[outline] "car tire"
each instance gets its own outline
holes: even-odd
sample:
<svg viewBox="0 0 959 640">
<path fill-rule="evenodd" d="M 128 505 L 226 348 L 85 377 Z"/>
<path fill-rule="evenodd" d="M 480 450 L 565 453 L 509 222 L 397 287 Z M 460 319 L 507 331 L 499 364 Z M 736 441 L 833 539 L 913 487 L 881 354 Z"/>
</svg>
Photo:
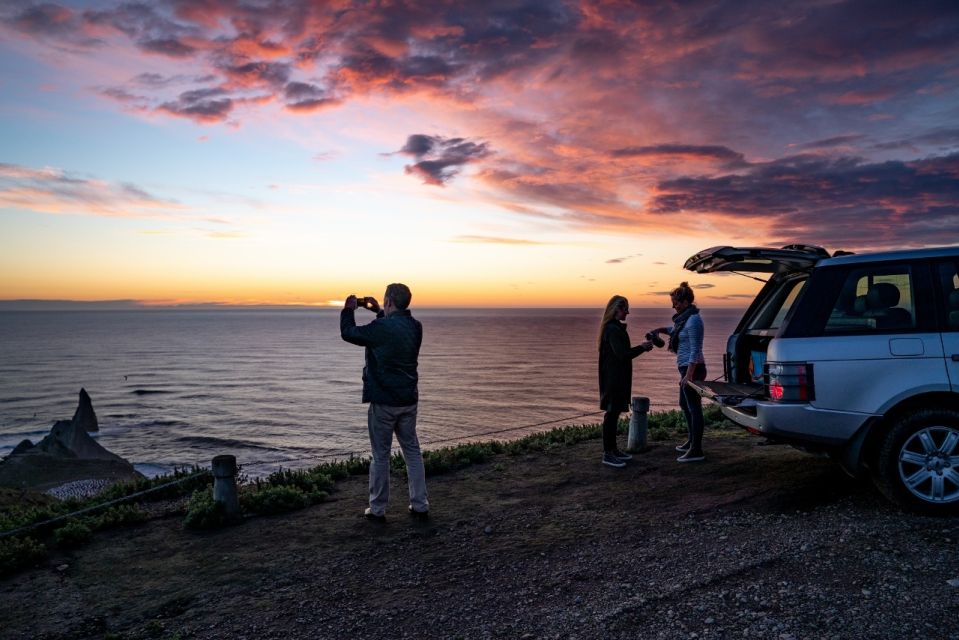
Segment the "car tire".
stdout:
<svg viewBox="0 0 959 640">
<path fill-rule="evenodd" d="M 923 409 L 908 413 L 895 420 L 880 446 L 876 483 L 881 492 L 894 502 L 910 510 L 933 515 L 950 516 L 959 514 L 959 411 L 948 409 Z"/>
</svg>

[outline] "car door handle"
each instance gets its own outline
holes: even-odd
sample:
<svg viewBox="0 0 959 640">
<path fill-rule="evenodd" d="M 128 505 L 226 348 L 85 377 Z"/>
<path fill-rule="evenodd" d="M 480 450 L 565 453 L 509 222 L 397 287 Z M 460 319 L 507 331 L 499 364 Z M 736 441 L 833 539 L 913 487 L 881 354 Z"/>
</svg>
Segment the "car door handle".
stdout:
<svg viewBox="0 0 959 640">
<path fill-rule="evenodd" d="M 951 360 L 955 362 L 959 362 L 959 354 L 952 354 L 951 356 Z"/>
</svg>

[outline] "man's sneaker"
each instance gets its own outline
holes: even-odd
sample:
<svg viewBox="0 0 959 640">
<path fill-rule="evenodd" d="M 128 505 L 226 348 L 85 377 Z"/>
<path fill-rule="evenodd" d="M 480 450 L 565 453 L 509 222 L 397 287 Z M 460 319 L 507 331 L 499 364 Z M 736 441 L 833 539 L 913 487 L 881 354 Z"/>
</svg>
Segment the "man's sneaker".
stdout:
<svg viewBox="0 0 959 640">
<path fill-rule="evenodd" d="M 408 511 L 410 515 L 414 520 L 421 521 L 429 521 L 429 511 L 418 511 L 413 508 L 411 504 L 408 507 Z"/>
<path fill-rule="evenodd" d="M 612 455 L 621 461 L 628 461 L 633 459 L 633 456 L 617 449 L 612 452 Z"/>
<path fill-rule="evenodd" d="M 364 512 L 364 517 L 369 521 L 381 524 L 385 523 L 386 519 L 385 515 L 378 515 L 372 512 L 371 508 L 366 508 Z"/>
<path fill-rule="evenodd" d="M 705 460 L 705 455 L 701 452 L 696 452 L 688 451 L 676 459 L 679 463 L 696 462 L 700 462 Z"/>
<path fill-rule="evenodd" d="M 616 468 L 622 468 L 626 466 L 625 462 L 616 457 L 613 453 L 603 453 L 602 464 Z"/>
<path fill-rule="evenodd" d="M 687 441 L 682 444 L 675 447 L 676 452 L 683 452 L 683 453 L 689 450 L 690 445 L 689 441 Z"/>
</svg>

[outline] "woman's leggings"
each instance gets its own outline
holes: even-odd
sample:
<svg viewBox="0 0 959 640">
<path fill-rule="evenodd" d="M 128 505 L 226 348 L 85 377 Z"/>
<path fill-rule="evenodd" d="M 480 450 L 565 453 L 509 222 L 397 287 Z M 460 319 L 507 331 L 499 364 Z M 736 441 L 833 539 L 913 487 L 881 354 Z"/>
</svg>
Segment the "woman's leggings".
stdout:
<svg viewBox="0 0 959 640">
<path fill-rule="evenodd" d="M 619 417 L 622 412 L 613 410 L 611 405 L 604 414 L 602 431 L 604 452 L 613 452 L 618 448 L 616 441 L 617 429 L 619 421 Z"/>
<path fill-rule="evenodd" d="M 697 452 L 702 452 L 702 441 L 704 426 L 704 421 L 701 400 L 701 396 L 694 390 L 687 385 L 682 385 L 680 392 L 680 406 L 686 419 L 688 431 L 688 441 L 690 445 L 690 451 Z M 697 381 L 705 380 L 707 372 L 705 364 L 698 364 L 693 379 Z M 679 370 L 681 379 L 685 376 L 688 366 L 680 366 Z"/>
</svg>

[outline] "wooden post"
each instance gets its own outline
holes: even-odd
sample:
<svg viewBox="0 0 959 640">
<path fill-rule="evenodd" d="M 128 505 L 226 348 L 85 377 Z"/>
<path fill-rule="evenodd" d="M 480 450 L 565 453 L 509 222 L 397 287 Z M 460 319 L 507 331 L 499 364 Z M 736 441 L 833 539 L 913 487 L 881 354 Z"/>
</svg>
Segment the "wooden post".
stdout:
<svg viewBox="0 0 959 640">
<path fill-rule="evenodd" d="M 212 463 L 212 470 L 214 478 L 213 495 L 214 501 L 223 505 L 227 517 L 232 519 L 238 517 L 240 512 L 236 480 L 237 472 L 236 458 L 232 455 L 220 455 L 213 458 Z"/>
<path fill-rule="evenodd" d="M 646 397 L 637 396 L 632 398 L 632 412 L 629 423 L 627 446 L 627 452 L 641 452 L 645 450 L 647 445 L 648 417 L 650 402 Z"/>
</svg>

